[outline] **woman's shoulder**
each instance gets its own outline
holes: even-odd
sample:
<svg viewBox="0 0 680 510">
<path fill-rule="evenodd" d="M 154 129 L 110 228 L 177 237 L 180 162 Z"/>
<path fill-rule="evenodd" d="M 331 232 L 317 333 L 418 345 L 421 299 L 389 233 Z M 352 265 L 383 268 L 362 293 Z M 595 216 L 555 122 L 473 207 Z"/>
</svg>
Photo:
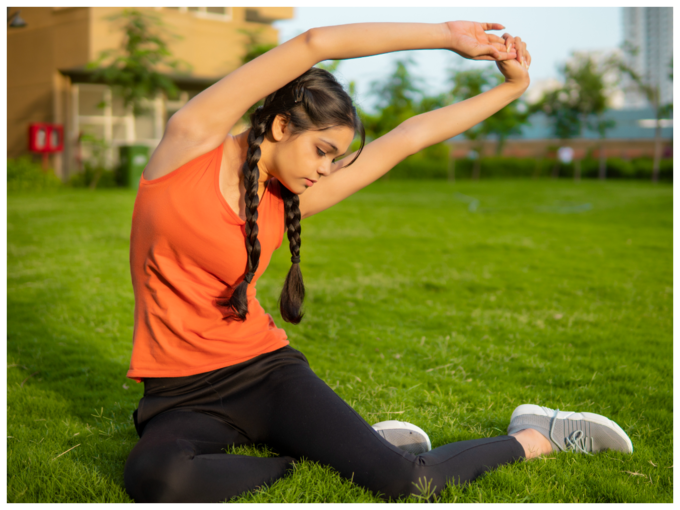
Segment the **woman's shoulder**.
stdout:
<svg viewBox="0 0 680 510">
<path fill-rule="evenodd" d="M 143 175 L 145 181 L 149 181 L 159 179 L 168 175 L 207 154 L 212 152 L 221 146 L 225 148 L 227 140 L 218 138 L 194 140 L 179 133 L 168 129 L 164 135 L 161 141 L 154 151 L 148 162 L 144 170 Z"/>
</svg>

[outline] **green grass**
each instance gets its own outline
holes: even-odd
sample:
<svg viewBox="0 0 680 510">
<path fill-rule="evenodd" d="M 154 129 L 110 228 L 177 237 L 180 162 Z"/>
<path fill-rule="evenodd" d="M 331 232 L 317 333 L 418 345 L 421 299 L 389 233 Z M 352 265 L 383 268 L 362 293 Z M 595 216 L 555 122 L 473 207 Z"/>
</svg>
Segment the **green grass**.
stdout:
<svg viewBox="0 0 680 510">
<path fill-rule="evenodd" d="M 306 354 L 314 371 L 371 423 L 395 418 L 415 423 L 429 433 L 434 447 L 454 441 L 504 434 L 513 408 L 523 403 L 604 414 L 618 422 L 634 441 L 634 455 L 606 452 L 592 457 L 567 453 L 501 467 L 466 487 L 448 486 L 439 497 L 442 502 L 672 502 L 672 403 L 672 186 L 637 182 L 547 181 L 444 182 L 378 182 L 324 213 L 303 222 L 302 268 L 307 288 L 306 317 L 298 327 L 282 322 L 275 303 L 290 262 L 286 244 L 276 254 L 258 286 L 261 303 L 287 331 L 292 345 Z M 144 387 L 125 378 L 131 350 L 134 302 L 128 263 L 130 223 L 134 192 L 122 190 L 72 190 L 8 196 L 7 495 L 9 502 L 129 502 L 123 486 L 123 465 L 137 438 L 131 419 Z M 289 476 L 262 490 L 236 499 L 243 502 L 377 502 L 375 495 L 343 479 L 329 467 L 302 460 Z M 241 452 L 264 455 L 269 452 L 250 448 Z"/>
</svg>

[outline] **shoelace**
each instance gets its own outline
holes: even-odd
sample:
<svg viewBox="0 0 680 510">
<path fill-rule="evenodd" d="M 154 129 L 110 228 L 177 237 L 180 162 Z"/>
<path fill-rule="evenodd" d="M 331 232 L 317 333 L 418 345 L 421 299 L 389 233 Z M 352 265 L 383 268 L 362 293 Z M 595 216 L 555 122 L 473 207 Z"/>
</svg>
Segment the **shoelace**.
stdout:
<svg viewBox="0 0 680 510">
<path fill-rule="evenodd" d="M 579 429 L 572 432 L 569 436 L 565 438 L 567 445 L 566 449 L 561 446 L 554 438 L 553 434 L 555 425 L 559 411 L 559 409 L 557 409 L 551 421 L 550 438 L 558 447 L 562 451 L 571 450 L 580 451 L 580 452 L 588 455 L 592 455 L 592 453 L 587 452 L 586 449 L 588 437 L 586 437 L 583 431 Z M 592 448 L 593 438 L 591 438 L 591 450 Z"/>
</svg>

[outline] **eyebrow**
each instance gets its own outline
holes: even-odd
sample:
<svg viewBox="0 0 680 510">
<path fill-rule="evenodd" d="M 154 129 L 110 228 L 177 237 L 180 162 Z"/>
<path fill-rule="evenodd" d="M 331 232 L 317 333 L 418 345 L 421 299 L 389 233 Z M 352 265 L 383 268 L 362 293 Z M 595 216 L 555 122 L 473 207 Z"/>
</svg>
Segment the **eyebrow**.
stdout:
<svg viewBox="0 0 680 510">
<path fill-rule="evenodd" d="M 327 144 L 331 147 L 332 147 L 334 153 L 338 155 L 339 151 L 337 147 L 327 140 L 323 139 L 321 139 L 319 140 Z"/>
<path fill-rule="evenodd" d="M 330 142 L 327 140 L 322 139 L 324 138 L 318 138 L 324 143 L 326 143 L 332 147 L 333 147 L 333 151 L 337 154 L 338 152 L 338 148 Z"/>
</svg>

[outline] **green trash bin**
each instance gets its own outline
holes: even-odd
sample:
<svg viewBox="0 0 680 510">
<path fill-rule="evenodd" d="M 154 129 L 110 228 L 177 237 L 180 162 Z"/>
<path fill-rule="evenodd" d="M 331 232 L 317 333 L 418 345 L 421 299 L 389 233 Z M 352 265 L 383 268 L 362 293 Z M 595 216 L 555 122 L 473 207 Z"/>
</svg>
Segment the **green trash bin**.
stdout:
<svg viewBox="0 0 680 510">
<path fill-rule="evenodd" d="M 119 158 L 120 162 L 118 170 L 118 181 L 121 186 L 135 189 L 139 189 L 139 182 L 144 169 L 148 163 L 149 155 L 149 147 L 144 145 L 133 145 L 129 146 L 119 146 Z"/>
</svg>

